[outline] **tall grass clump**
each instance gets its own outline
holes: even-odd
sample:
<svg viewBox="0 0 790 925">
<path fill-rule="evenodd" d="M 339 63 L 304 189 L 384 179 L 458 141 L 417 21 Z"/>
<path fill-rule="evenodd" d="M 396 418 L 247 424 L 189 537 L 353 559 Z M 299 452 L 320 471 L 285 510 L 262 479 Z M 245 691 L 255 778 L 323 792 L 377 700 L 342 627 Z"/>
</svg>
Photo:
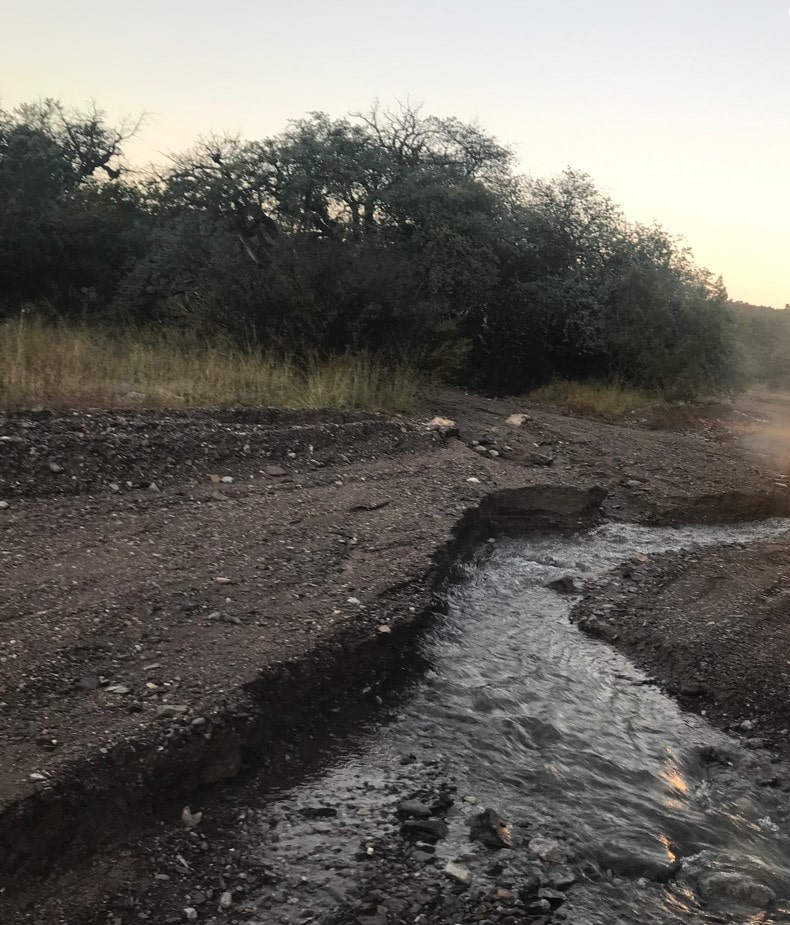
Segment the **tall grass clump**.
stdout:
<svg viewBox="0 0 790 925">
<path fill-rule="evenodd" d="M 0 324 L 0 407 L 142 407 L 165 408 L 241 405 L 261 405 L 298 408 L 337 407 L 397 412 L 410 410 L 419 387 L 419 376 L 404 364 L 388 363 L 371 356 L 351 354 L 324 360 L 313 356 L 305 366 L 252 348 L 243 348 L 220 338 L 207 339 L 175 330 L 106 332 L 79 325 L 52 325 L 24 316 Z"/>
<path fill-rule="evenodd" d="M 529 400 L 537 403 L 553 405 L 576 413 L 606 418 L 616 418 L 646 407 L 660 401 L 660 397 L 655 394 L 626 386 L 620 383 L 588 382 L 578 382 L 566 380 L 556 380 L 528 394 Z"/>
</svg>

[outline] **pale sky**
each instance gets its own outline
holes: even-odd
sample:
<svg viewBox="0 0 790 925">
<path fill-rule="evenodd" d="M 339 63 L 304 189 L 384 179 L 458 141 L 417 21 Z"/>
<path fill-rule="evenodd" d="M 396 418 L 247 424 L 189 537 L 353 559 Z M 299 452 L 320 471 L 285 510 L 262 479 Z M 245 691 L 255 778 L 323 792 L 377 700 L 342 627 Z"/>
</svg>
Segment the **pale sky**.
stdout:
<svg viewBox="0 0 790 925">
<path fill-rule="evenodd" d="M 114 118 L 147 111 L 149 122 L 127 153 L 140 164 L 188 146 L 201 132 L 225 130 L 256 138 L 278 133 L 288 120 L 318 109 L 335 116 L 400 99 L 424 103 L 424 111 L 474 121 L 515 149 L 523 172 L 546 177 L 568 166 L 587 171 L 634 221 L 654 221 L 685 237 L 699 262 L 723 276 L 732 298 L 782 307 L 790 295 L 790 0 L 597 0 L 487 0 L 333 0 L 140 0 L 124 3 L 90 0 L 10 0 L 3 12 L 0 34 L 0 102 L 7 108 L 48 95 L 78 106 L 92 98 Z"/>
</svg>

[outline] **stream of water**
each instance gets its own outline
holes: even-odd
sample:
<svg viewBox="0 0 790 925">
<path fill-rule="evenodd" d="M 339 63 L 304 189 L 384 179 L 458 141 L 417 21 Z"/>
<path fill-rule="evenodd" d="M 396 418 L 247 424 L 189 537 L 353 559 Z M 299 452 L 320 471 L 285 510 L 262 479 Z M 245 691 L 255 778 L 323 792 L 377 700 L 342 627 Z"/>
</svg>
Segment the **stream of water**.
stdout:
<svg viewBox="0 0 790 925">
<path fill-rule="evenodd" d="M 590 923 L 790 922 L 790 805 L 782 788 L 763 785 L 786 770 L 764 750 L 747 749 L 694 714 L 684 713 L 624 657 L 604 643 L 588 638 L 569 622 L 573 600 L 546 587 L 554 578 L 571 575 L 583 582 L 634 556 L 690 546 L 750 541 L 788 530 L 788 522 L 772 521 L 754 525 L 671 529 L 609 524 L 573 536 L 543 535 L 497 540 L 490 554 L 447 591 L 447 610 L 422 643 L 430 668 L 389 719 L 358 728 L 348 746 L 335 754 L 329 766 L 293 791 L 278 794 L 272 812 L 297 802 L 345 806 L 337 818 L 323 820 L 290 818 L 278 828 L 278 864 L 292 878 L 323 888 L 325 908 L 341 901 L 353 877 L 350 856 L 378 825 L 375 809 L 395 797 L 404 754 L 423 762 L 442 760 L 459 785 L 459 797 L 495 808 L 514 825 L 514 847 L 536 834 L 558 835 L 571 850 L 577 870 L 588 864 L 606 875 L 574 886 L 563 908 L 567 921 Z M 451 834 L 436 847 L 442 860 L 472 858 L 467 826 L 451 826 Z M 675 883 L 654 883 L 649 874 L 677 858 L 684 863 Z M 313 902 L 311 915 L 293 907 L 276 921 L 322 921 Z"/>
</svg>

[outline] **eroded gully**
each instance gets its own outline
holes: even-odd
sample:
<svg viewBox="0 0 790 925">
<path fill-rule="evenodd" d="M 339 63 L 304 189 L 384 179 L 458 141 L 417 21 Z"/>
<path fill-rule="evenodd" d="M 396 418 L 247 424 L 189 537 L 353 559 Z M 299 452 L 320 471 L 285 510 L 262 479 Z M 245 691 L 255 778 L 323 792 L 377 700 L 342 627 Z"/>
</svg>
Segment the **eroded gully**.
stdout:
<svg viewBox="0 0 790 925">
<path fill-rule="evenodd" d="M 701 544 L 744 543 L 789 529 L 787 520 L 759 524 L 675 529 L 609 524 L 573 535 L 547 534 L 497 540 L 446 592 L 446 609 L 421 643 L 428 669 L 395 701 L 356 725 L 302 784 L 268 794 L 260 814 L 258 862 L 270 872 L 271 887 L 251 898 L 256 922 L 480 922 L 560 920 L 582 923 L 790 922 L 790 806 L 781 783 L 790 773 L 767 749 L 751 748 L 713 728 L 702 716 L 686 713 L 616 650 L 581 633 L 568 619 L 574 598 L 547 587 L 561 576 L 583 583 L 633 556 Z M 408 844 L 401 835 L 397 804 L 408 797 L 437 802 L 435 817 L 447 823 L 447 836 Z M 469 819 L 490 805 L 512 826 L 512 849 L 497 851 L 469 839 Z M 557 841 L 561 852 L 551 863 L 535 853 L 535 837 Z M 448 860 L 467 870 L 472 883 L 459 883 L 444 872 Z"/>
</svg>

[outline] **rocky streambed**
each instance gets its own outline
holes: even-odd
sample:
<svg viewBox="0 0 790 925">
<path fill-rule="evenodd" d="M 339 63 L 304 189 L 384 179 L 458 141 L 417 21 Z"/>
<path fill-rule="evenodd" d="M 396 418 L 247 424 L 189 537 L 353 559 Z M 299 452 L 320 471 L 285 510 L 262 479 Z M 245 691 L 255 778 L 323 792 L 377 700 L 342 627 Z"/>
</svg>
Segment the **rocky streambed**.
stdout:
<svg viewBox="0 0 790 925">
<path fill-rule="evenodd" d="M 790 922 L 790 768 L 761 741 L 756 749 L 711 727 L 704 718 L 686 712 L 609 645 L 583 635 L 569 620 L 570 607 L 586 583 L 624 560 L 693 545 L 744 543 L 786 532 L 787 522 L 738 526 L 671 529 L 609 524 L 573 535 L 544 534 L 493 542 L 448 592 L 445 613 L 423 643 L 426 675 L 367 717 L 355 720 L 350 737 L 338 740 L 302 785 L 272 793 L 254 810 L 257 847 L 252 856 L 272 883 L 244 897 L 244 918 L 256 922 L 392 925 L 396 923 L 515 922 Z"/>
</svg>

